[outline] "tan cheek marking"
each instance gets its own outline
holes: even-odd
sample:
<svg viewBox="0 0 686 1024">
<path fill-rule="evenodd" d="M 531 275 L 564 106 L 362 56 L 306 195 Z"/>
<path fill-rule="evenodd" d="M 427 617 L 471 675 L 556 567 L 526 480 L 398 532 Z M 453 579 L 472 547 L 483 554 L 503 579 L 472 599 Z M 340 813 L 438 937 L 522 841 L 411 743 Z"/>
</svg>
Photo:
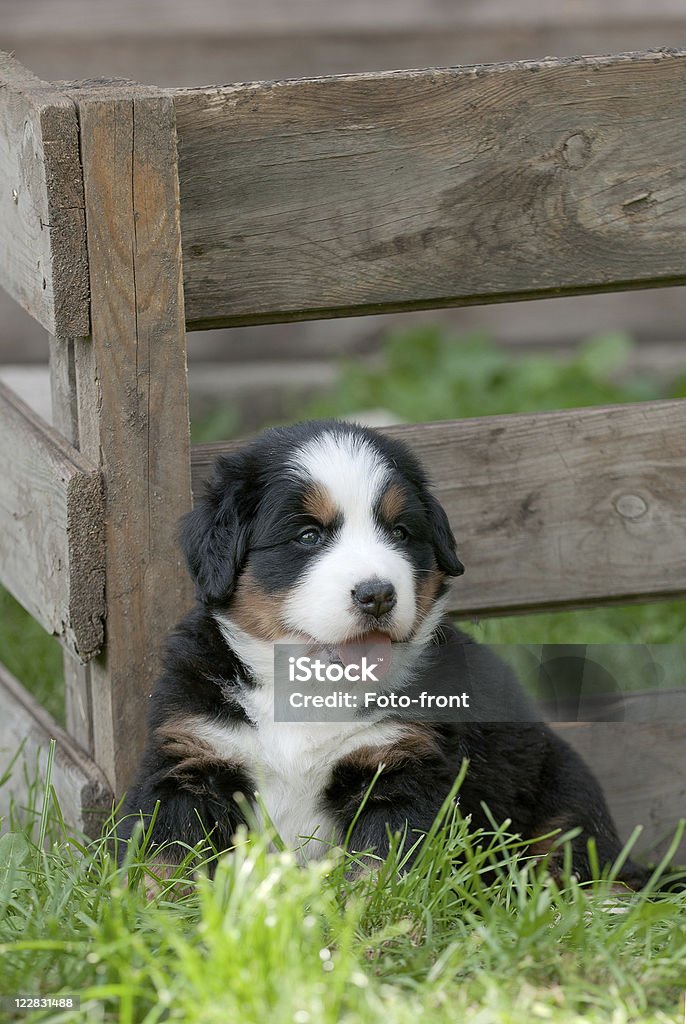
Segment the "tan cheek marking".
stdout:
<svg viewBox="0 0 686 1024">
<path fill-rule="evenodd" d="M 303 497 L 303 510 L 323 526 L 329 526 L 335 519 L 338 511 L 334 501 L 326 487 L 320 484 L 313 484 L 308 488 Z"/>
<path fill-rule="evenodd" d="M 282 622 L 283 602 L 281 597 L 266 593 L 255 580 L 248 569 L 240 579 L 229 605 L 230 618 L 244 631 L 259 639 L 271 642 L 277 640 L 284 630 Z"/>
<path fill-rule="evenodd" d="M 436 756 L 441 754 L 439 746 L 429 727 L 421 725 L 408 725 L 401 736 L 395 743 L 378 746 L 366 746 L 358 749 L 338 763 L 359 770 L 375 773 L 382 763 L 385 770 L 391 770 L 413 762 Z"/>
<path fill-rule="evenodd" d="M 424 573 L 416 588 L 416 595 L 417 613 L 413 628 L 414 632 L 419 627 L 431 610 L 435 602 L 445 578 L 445 574 L 435 567 L 427 573 Z"/>
<path fill-rule="evenodd" d="M 394 483 L 389 486 L 380 499 L 379 510 L 382 516 L 388 523 L 394 524 L 405 508 L 405 496 L 403 490 L 400 485 Z"/>
</svg>

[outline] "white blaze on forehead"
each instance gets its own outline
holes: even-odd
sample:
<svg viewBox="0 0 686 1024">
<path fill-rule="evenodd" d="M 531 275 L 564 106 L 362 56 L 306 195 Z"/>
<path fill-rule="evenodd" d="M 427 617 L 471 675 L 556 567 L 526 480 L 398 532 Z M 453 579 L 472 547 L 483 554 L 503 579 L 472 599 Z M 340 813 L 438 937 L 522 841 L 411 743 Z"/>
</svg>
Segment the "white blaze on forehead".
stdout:
<svg viewBox="0 0 686 1024">
<path fill-rule="evenodd" d="M 292 455 L 291 464 L 305 476 L 324 487 L 348 524 L 369 524 L 372 511 L 391 475 L 391 470 L 380 454 L 366 438 L 351 434 L 325 433 Z"/>
<path fill-rule="evenodd" d="M 415 586 L 412 565 L 374 518 L 374 508 L 392 477 L 391 467 L 368 439 L 359 435 L 330 432 L 318 437 L 293 454 L 290 463 L 295 472 L 325 490 L 343 521 L 331 543 L 315 558 L 283 603 L 283 621 L 289 629 L 298 630 L 321 642 L 339 642 L 360 634 L 360 610 L 353 601 L 354 591 L 361 582 L 374 578 L 390 582 L 396 591 L 396 603 L 387 620 L 388 630 L 395 639 L 407 636 L 416 616 Z"/>
</svg>

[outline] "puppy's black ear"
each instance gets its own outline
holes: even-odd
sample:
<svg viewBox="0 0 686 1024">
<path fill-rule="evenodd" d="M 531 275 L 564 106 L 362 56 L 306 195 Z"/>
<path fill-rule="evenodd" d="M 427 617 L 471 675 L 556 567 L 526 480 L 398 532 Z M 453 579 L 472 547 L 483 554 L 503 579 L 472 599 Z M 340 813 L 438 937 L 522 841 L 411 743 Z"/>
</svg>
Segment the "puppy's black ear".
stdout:
<svg viewBox="0 0 686 1024">
<path fill-rule="evenodd" d="M 241 496 L 244 480 L 244 467 L 241 457 L 222 456 L 217 461 L 212 479 L 205 494 L 192 511 L 182 518 L 180 532 L 181 544 L 191 576 L 196 585 L 197 597 L 206 604 L 223 605 L 229 600 L 235 588 L 248 548 L 249 519 L 241 507 Z"/>
<path fill-rule="evenodd" d="M 427 498 L 426 502 L 431 524 L 433 546 L 438 568 L 450 576 L 461 576 L 464 572 L 464 567 L 458 558 L 456 552 L 456 542 L 446 514 L 442 506 L 434 496 L 427 492 Z"/>
</svg>

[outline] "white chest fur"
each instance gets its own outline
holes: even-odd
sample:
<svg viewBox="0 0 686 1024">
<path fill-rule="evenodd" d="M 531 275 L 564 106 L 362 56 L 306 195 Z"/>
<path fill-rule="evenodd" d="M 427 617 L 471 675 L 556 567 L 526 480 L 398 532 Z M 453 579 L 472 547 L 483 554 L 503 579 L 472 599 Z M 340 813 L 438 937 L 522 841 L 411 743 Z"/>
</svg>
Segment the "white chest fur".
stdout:
<svg viewBox="0 0 686 1024">
<path fill-rule="evenodd" d="M 228 618 L 218 615 L 216 621 L 228 645 L 249 669 L 256 686 L 241 690 L 241 702 L 254 727 L 245 725 L 221 726 L 198 718 L 195 723 L 197 734 L 225 759 L 240 762 L 256 781 L 256 787 L 269 817 L 286 846 L 300 851 L 302 859 L 322 857 L 327 853 L 331 842 L 340 842 L 343 837 L 335 835 L 334 822 L 327 816 L 322 799 L 335 763 L 362 747 L 380 747 L 396 743 L 406 733 L 406 726 L 398 722 L 281 723 L 274 720 L 274 645 L 250 636 Z M 417 655 L 423 650 L 443 614 L 443 601 L 438 601 L 412 641 Z M 398 661 L 399 680 L 413 671 L 414 655 L 406 663 Z M 284 637 L 283 642 L 303 642 L 301 637 Z"/>
<path fill-rule="evenodd" d="M 302 859 L 319 858 L 327 854 L 332 842 L 340 842 L 343 837 L 335 835 L 335 823 L 327 814 L 323 804 L 323 797 L 335 763 L 361 747 L 382 746 L 396 742 L 405 730 L 396 722 L 341 722 L 325 723 L 275 722 L 274 717 L 274 645 L 251 637 L 225 617 L 217 616 L 216 620 L 228 645 L 250 669 L 255 686 L 241 689 L 241 702 L 253 726 L 242 724 L 223 727 L 199 718 L 194 722 L 194 730 L 220 757 L 241 763 L 256 782 L 256 789 L 271 821 L 287 847 L 298 851 Z M 299 642 L 297 637 L 285 637 L 283 642 Z"/>
<path fill-rule="evenodd" d="M 222 759 L 241 763 L 254 780 L 260 800 L 279 835 L 288 848 L 296 850 L 304 861 L 325 856 L 332 843 L 340 842 L 343 837 L 336 834 L 334 822 L 326 812 L 322 799 L 335 762 L 364 746 L 382 746 L 397 741 L 403 731 L 397 723 L 282 723 L 273 721 L 273 706 L 258 689 L 245 699 L 246 710 L 255 726 L 242 724 L 225 726 L 199 718 L 188 724 L 197 738 L 207 744 Z"/>
</svg>

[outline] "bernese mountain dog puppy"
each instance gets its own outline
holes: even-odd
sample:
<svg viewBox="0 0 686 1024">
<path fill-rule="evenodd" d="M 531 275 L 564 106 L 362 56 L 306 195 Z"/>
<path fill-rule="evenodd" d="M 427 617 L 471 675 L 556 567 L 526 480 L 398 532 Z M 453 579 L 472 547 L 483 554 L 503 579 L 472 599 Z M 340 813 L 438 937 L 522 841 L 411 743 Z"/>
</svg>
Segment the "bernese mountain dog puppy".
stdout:
<svg viewBox="0 0 686 1024">
<path fill-rule="evenodd" d="M 510 830 L 531 841 L 532 854 L 546 855 L 552 842 L 536 842 L 554 830 L 581 829 L 572 842 L 572 869 L 582 881 L 591 878 L 587 839 L 594 837 L 601 867 L 612 863 L 622 848 L 599 785 L 579 756 L 535 714 L 518 715 L 516 721 L 409 721 L 393 712 L 355 715 L 347 722 L 278 722 L 274 714 L 274 644 L 318 644 L 340 663 L 365 644 L 420 652 L 440 650 L 441 673 L 455 672 L 448 685 L 461 692 L 459 652 L 483 652 L 473 687 L 487 694 L 495 655 L 444 620 L 449 579 L 464 572 L 446 514 L 430 490 L 422 467 L 405 445 L 370 429 L 335 421 L 315 421 L 269 430 L 238 452 L 219 457 L 204 496 L 182 523 L 182 545 L 197 592 L 197 604 L 167 640 L 163 672 L 150 698 L 148 747 L 124 805 L 119 837 L 129 840 L 137 820 L 150 820 L 159 801 L 150 836 L 153 845 L 165 845 L 161 860 L 174 863 L 174 842 L 194 845 L 209 836 L 217 851 L 229 849 L 239 824 L 260 819 L 260 803 L 285 842 L 305 859 L 320 856 L 347 837 L 350 850 L 385 856 L 391 833 L 407 833 L 409 846 L 432 825 L 464 761 L 470 765 L 458 796 L 461 811 L 477 829 L 510 819 Z M 519 682 L 506 670 L 507 699 L 518 708 L 530 706 Z M 642 884 L 643 870 L 628 861 L 621 877 L 631 887 Z M 423 669 L 420 657 L 405 661 L 400 687 Z"/>
</svg>

